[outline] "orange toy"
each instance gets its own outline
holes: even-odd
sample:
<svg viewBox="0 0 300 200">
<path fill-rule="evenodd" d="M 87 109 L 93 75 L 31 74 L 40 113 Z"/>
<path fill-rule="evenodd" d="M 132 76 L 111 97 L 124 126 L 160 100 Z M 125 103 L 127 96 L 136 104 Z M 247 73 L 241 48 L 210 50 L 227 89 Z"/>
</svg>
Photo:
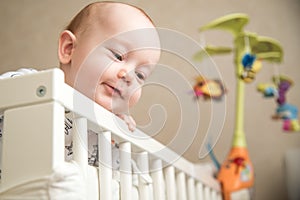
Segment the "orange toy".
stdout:
<svg viewBox="0 0 300 200">
<path fill-rule="evenodd" d="M 223 192 L 223 196 L 224 200 L 232 199 L 231 198 L 231 193 L 235 191 L 238 191 L 244 188 L 251 188 L 254 184 L 254 173 L 253 166 L 250 160 L 247 149 L 242 147 L 233 147 L 230 152 L 227 159 L 226 160 L 222 165 L 218 175 L 218 179 L 221 183 Z"/>
</svg>

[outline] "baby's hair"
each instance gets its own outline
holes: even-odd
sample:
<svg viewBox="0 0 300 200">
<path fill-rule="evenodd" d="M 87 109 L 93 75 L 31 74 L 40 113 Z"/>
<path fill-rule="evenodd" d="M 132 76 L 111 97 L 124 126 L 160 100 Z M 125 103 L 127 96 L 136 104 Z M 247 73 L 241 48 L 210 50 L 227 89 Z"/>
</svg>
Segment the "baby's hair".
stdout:
<svg viewBox="0 0 300 200">
<path fill-rule="evenodd" d="M 95 2 L 88 5 L 81 10 L 71 21 L 66 27 L 65 30 L 68 30 L 75 34 L 78 33 L 78 34 L 85 31 L 86 25 L 83 24 L 88 23 L 88 20 L 91 15 L 91 12 L 94 7 L 97 6 L 100 8 L 103 8 L 108 5 L 115 4 L 121 4 L 129 6 L 134 8 L 141 12 L 145 17 L 149 19 L 150 22 L 154 25 L 154 24 L 151 18 L 147 15 L 145 11 L 138 7 L 126 3 L 110 1 L 98 1 L 100 2 Z M 103 13 L 99 13 L 99 15 L 103 15 Z"/>
</svg>

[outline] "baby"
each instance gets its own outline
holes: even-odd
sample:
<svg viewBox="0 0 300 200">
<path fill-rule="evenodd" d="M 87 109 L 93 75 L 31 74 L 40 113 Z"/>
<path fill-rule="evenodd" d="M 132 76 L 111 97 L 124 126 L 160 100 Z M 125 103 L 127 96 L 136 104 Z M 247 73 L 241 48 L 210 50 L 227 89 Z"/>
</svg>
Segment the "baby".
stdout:
<svg viewBox="0 0 300 200">
<path fill-rule="evenodd" d="M 108 110 L 125 120 L 130 131 L 135 130 L 135 122 L 128 114 L 128 109 L 137 103 L 141 95 L 141 88 L 146 78 L 150 75 L 159 59 L 160 55 L 160 43 L 157 32 L 150 18 L 140 9 L 126 4 L 113 2 L 97 2 L 89 5 L 79 12 L 61 34 L 59 40 L 58 55 L 60 63 L 60 68 L 65 72 L 65 82 Z M 89 131 L 89 164 L 93 165 L 97 165 L 97 135 Z M 66 149 L 67 161 L 72 154 L 72 144 L 69 129 L 66 129 Z M 66 127 L 72 128 L 72 123 L 68 118 L 66 121 Z"/>
<path fill-rule="evenodd" d="M 66 83 L 78 90 L 91 99 L 113 113 L 124 119 L 131 131 L 135 129 L 135 122 L 127 113 L 129 108 L 137 103 L 141 95 L 141 88 L 146 78 L 150 75 L 159 59 L 160 55 L 159 46 L 159 38 L 152 21 L 142 10 L 136 7 L 121 3 L 111 2 L 97 2 L 89 5 L 79 12 L 67 27 L 61 34 L 59 40 L 58 55 L 60 63 L 60 68 L 64 71 Z"/>
<path fill-rule="evenodd" d="M 108 110 L 112 112 L 121 118 L 127 123 L 129 130 L 133 131 L 135 128 L 135 121 L 128 114 L 128 109 L 137 103 L 141 95 L 141 89 L 144 82 L 153 70 L 160 57 L 160 41 L 156 30 L 152 21 L 145 12 L 138 8 L 127 4 L 115 2 L 95 2 L 85 7 L 77 14 L 66 28 L 60 35 L 58 49 L 58 56 L 60 64 L 60 68 L 64 71 L 66 83 Z M 66 159 L 72 155 L 72 144 L 69 132 L 72 128 L 72 121 L 67 118 L 65 122 L 66 146 Z M 10 72 L 0 76 L 0 78 L 8 77 L 36 72 L 35 70 L 27 69 L 22 69 L 17 72 Z M 89 161 L 93 162 L 93 151 L 89 148 Z M 0 135 L 2 127 L 2 118 L 0 115 Z M 89 141 L 94 139 L 89 137 Z"/>
<path fill-rule="evenodd" d="M 135 121 L 128 115 L 128 109 L 137 103 L 141 95 L 141 88 L 145 80 L 151 73 L 159 59 L 160 55 L 160 44 L 158 35 L 151 19 L 147 16 L 145 12 L 136 7 L 122 3 L 114 2 L 95 2 L 87 6 L 79 12 L 61 34 L 59 38 L 58 55 L 60 67 L 65 73 L 65 82 L 108 110 L 114 113 L 126 121 L 130 130 L 133 131 L 135 127 Z M 8 76 L 10 77 L 35 72 L 35 70 L 29 69 L 22 69 L 16 72 L 10 72 L 0 76 L 0 79 Z"/>
</svg>

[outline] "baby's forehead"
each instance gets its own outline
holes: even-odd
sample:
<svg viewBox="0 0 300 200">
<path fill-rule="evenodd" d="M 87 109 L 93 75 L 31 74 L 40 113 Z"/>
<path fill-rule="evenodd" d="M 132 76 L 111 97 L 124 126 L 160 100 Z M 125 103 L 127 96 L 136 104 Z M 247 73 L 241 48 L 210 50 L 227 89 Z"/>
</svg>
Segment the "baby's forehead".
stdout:
<svg viewBox="0 0 300 200">
<path fill-rule="evenodd" d="M 143 10 L 139 8 L 125 3 L 113 2 L 96 2 L 90 4 L 83 9 L 74 17 L 70 23 L 66 28 L 66 30 L 70 30 L 72 32 L 77 36 L 81 36 L 86 33 L 91 34 L 95 33 L 89 31 L 100 27 L 102 30 L 111 29 L 118 29 L 119 32 L 122 32 L 134 29 L 149 27 L 155 27 L 151 19 Z"/>
<path fill-rule="evenodd" d="M 107 44 L 118 44 L 126 47 L 132 49 L 139 49 L 143 48 L 152 49 L 160 49 L 160 41 L 158 33 L 156 29 L 154 28 L 140 28 L 142 29 L 137 29 L 120 33 L 119 33 L 108 38 L 104 43 Z"/>
<path fill-rule="evenodd" d="M 160 42 L 157 31 L 153 24 L 151 19 L 143 11 L 138 8 L 126 4 L 120 3 L 102 3 L 95 4 L 90 8 L 87 19 L 85 23 L 86 27 L 86 33 L 84 38 L 96 38 L 97 44 L 108 45 L 118 45 L 122 47 L 126 47 L 125 52 L 134 51 L 140 49 L 160 49 Z"/>
<path fill-rule="evenodd" d="M 113 3 L 106 6 L 106 8 L 102 10 L 102 12 L 97 13 L 98 17 L 99 25 L 97 25 L 99 34 L 105 35 L 105 41 L 109 43 L 112 42 L 116 42 L 124 44 L 133 48 L 160 48 L 160 42 L 158 34 L 156 29 L 151 20 L 142 11 L 137 8 L 124 4 Z"/>
<path fill-rule="evenodd" d="M 147 19 L 153 24 L 152 20 L 142 9 L 138 8 L 138 7 L 123 3 L 113 2 L 108 3 L 100 4 L 98 8 L 98 13 L 106 13 L 106 15 L 109 15 L 110 13 L 117 14 L 116 17 L 118 17 L 118 13 L 119 15 L 123 13 L 128 14 L 136 13 L 136 14 L 146 18 Z M 133 20 L 132 18 L 131 20 Z"/>
<path fill-rule="evenodd" d="M 131 30 L 133 29 L 154 27 L 154 25 L 152 21 L 144 11 L 138 9 L 138 8 L 134 7 L 124 4 L 112 4 L 104 8 L 99 9 L 103 12 L 97 12 L 96 17 L 98 14 L 98 19 L 101 24 L 104 25 L 104 28 L 111 27 L 119 27 L 121 31 L 126 31 Z"/>
<path fill-rule="evenodd" d="M 151 18 L 141 9 L 137 7 L 123 3 L 113 2 L 100 2 L 94 4 L 89 8 L 87 16 L 86 21 L 95 22 L 100 22 L 101 24 L 108 25 L 113 21 L 116 19 L 120 22 L 117 23 L 120 24 L 125 21 L 129 20 L 132 21 L 136 21 L 136 18 L 144 18 L 145 19 L 150 22 L 153 27 L 154 25 Z M 133 16 L 136 17 L 134 18 L 129 18 Z"/>
</svg>

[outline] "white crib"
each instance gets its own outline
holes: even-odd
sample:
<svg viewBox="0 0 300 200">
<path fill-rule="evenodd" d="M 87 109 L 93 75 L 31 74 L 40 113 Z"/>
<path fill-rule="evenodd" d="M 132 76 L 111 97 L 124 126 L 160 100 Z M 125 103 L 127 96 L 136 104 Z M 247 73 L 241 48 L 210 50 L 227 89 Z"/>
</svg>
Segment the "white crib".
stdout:
<svg viewBox="0 0 300 200">
<path fill-rule="evenodd" d="M 51 69 L 28 75 L 0 80 L 0 112 L 4 113 L 2 156 L 2 174 L 0 186 L 0 199 L 95 199 L 108 200 L 117 198 L 124 200 L 140 199 L 145 200 L 161 200 L 165 199 L 172 200 L 217 200 L 222 199 L 219 184 L 212 176 L 210 171 L 201 165 L 192 163 L 181 157 L 152 138 L 145 139 L 148 135 L 138 130 L 133 133 L 127 132 L 125 123 L 106 110 L 64 83 L 64 76 L 62 71 L 58 69 Z M 73 162 L 66 162 L 64 156 L 64 121 L 66 112 L 73 116 Z M 92 130 L 98 134 L 99 167 L 88 166 L 87 145 L 87 130 Z M 112 164 L 111 137 L 119 142 L 120 158 L 119 187 L 114 187 Z M 137 174 L 132 172 L 131 159 L 135 159 L 140 172 Z M 133 180 L 133 176 L 138 177 L 136 188 Z M 141 177 L 146 176 L 151 178 L 147 181 Z"/>
</svg>

